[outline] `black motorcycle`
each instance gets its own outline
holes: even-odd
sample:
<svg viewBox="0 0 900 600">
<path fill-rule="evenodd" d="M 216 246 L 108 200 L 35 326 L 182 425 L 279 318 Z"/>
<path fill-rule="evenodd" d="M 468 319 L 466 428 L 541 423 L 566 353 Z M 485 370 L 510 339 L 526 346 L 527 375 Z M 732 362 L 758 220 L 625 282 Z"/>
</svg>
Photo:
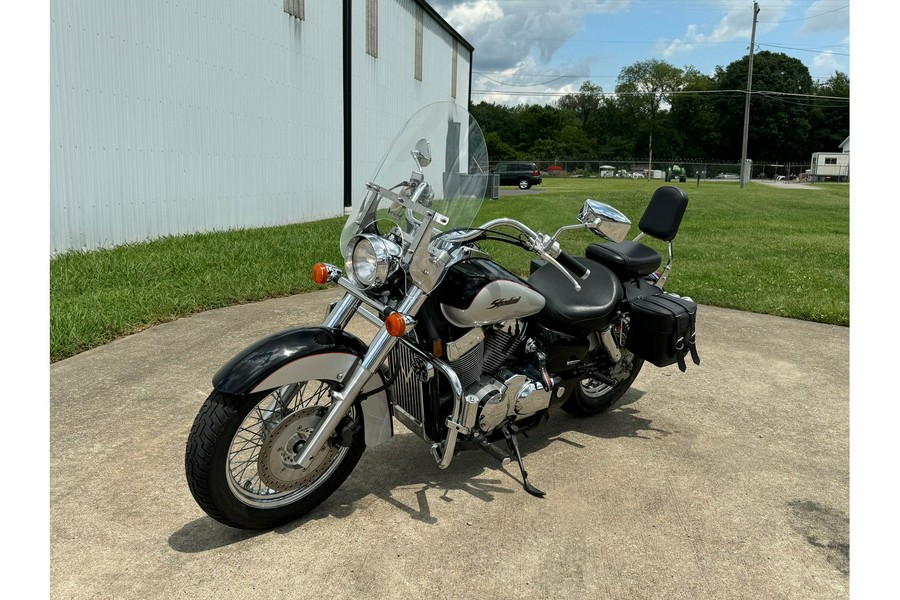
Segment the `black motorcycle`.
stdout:
<svg viewBox="0 0 900 600">
<path fill-rule="evenodd" d="M 683 371 L 688 354 L 699 365 L 695 342 L 696 306 L 691 300 L 662 291 L 672 264 L 672 244 L 689 199 L 679 188 L 664 186 L 655 191 L 638 226 L 642 233 L 633 241 L 624 241 L 632 223 L 613 206 L 587 199 L 575 224 L 563 227 L 550 237 L 510 218 L 495 219 L 478 227 L 470 227 L 491 185 L 485 140 L 477 123 L 462 107 L 451 103 L 436 103 L 415 114 L 393 144 L 341 234 L 344 268 L 322 263 L 312 269 L 315 282 L 338 284 L 346 293 L 332 305 L 322 326 L 287 329 L 260 340 L 233 357 L 213 378 L 214 391 L 200 408 L 187 442 L 185 463 L 188 485 L 199 506 L 214 519 L 236 528 L 265 529 L 298 518 L 323 502 L 350 475 L 365 448 L 391 439 L 395 418 L 428 443 L 438 468 L 446 468 L 463 447 L 479 447 L 504 464 L 517 460 L 526 492 L 543 495 L 528 479 L 517 442 L 517 435 L 542 423 L 554 403 L 573 415 L 594 415 L 607 409 L 629 389 L 645 361 L 660 367 L 677 363 Z M 526 280 L 496 264 L 479 244 L 486 240 L 510 243 L 538 255 Z M 563 231 L 587 228 L 609 242 L 588 245 L 582 258 L 560 250 L 558 238 Z M 368 345 L 344 329 L 356 314 L 379 327 Z M 668 242 L 668 263 L 660 273 L 661 255 L 637 240 L 645 234 Z"/>
</svg>

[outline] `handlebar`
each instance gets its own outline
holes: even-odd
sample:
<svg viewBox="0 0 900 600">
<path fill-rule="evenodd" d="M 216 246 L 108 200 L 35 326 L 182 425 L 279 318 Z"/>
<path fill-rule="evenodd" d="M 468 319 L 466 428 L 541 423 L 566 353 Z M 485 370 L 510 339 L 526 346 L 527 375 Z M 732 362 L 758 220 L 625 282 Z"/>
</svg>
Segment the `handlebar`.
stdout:
<svg viewBox="0 0 900 600">
<path fill-rule="evenodd" d="M 555 239 L 539 232 L 535 232 L 520 222 L 510 218 L 499 218 L 490 221 L 473 231 L 465 232 L 453 232 L 446 236 L 453 241 L 459 243 L 476 240 L 485 231 L 501 226 L 509 226 L 522 232 L 526 237 L 529 243 L 529 248 L 547 262 L 555 266 L 565 276 L 569 279 L 576 291 L 580 291 L 581 287 L 573 275 L 585 280 L 590 275 L 590 271 L 566 252 L 562 251 Z"/>
<path fill-rule="evenodd" d="M 561 250 L 556 259 L 560 264 L 577 277 L 583 280 L 587 278 L 590 274 L 590 270 L 566 252 Z"/>
</svg>

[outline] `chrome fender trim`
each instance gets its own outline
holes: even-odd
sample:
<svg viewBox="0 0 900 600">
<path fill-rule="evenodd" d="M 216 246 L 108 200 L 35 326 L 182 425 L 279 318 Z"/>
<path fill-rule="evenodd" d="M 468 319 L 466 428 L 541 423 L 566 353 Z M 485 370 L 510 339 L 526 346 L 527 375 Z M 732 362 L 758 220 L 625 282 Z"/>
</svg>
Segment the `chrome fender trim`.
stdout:
<svg viewBox="0 0 900 600">
<path fill-rule="evenodd" d="M 311 379 L 323 380 L 342 381 L 351 368 L 359 361 L 359 357 L 353 354 L 336 352 L 309 356 L 289 363 L 272 373 L 251 391 L 257 392 Z M 392 418 L 385 390 L 381 390 L 363 399 L 360 403 L 362 409 L 365 432 L 365 442 L 367 447 L 377 446 L 393 436 Z M 364 394 L 383 386 L 384 381 L 378 372 L 370 378 L 363 389 Z"/>
<path fill-rule="evenodd" d="M 366 346 L 356 337 L 340 329 L 317 326 L 291 329 L 275 333 L 243 349 L 214 375 L 213 384 L 217 390 L 234 395 L 243 395 L 267 390 L 310 379 L 322 379 L 340 382 L 366 353 Z M 378 445 L 393 435 L 392 415 L 385 390 L 363 399 L 360 404 L 364 415 L 365 441 L 368 446 Z M 363 393 L 370 392 L 385 384 L 380 373 L 374 373 L 363 389 Z"/>
</svg>

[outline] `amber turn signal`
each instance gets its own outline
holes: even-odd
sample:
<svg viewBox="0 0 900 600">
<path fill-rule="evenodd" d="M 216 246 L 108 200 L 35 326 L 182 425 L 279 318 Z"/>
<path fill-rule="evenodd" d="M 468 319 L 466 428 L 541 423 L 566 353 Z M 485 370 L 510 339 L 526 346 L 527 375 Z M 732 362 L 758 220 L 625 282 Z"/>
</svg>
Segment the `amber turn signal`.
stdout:
<svg viewBox="0 0 900 600">
<path fill-rule="evenodd" d="M 318 263 L 313 266 L 312 272 L 313 280 L 316 284 L 322 285 L 328 283 L 329 279 L 329 272 L 327 266 L 323 263 Z"/>
<path fill-rule="evenodd" d="M 406 320 L 403 314 L 398 312 L 394 312 L 385 319 L 385 327 L 388 334 L 394 337 L 400 337 L 404 335 L 406 331 Z"/>
</svg>

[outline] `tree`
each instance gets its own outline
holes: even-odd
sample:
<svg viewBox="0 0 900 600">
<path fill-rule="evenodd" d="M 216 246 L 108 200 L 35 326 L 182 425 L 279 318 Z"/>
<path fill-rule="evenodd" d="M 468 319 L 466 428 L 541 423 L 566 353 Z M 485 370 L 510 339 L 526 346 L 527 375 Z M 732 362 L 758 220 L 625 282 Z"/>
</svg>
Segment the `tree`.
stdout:
<svg viewBox="0 0 900 600">
<path fill-rule="evenodd" d="M 561 153 L 567 158 L 590 158 L 594 153 L 594 145 L 581 128 L 569 125 L 564 127 L 559 133 L 556 139 L 559 144 Z"/>
<path fill-rule="evenodd" d="M 494 161 L 511 160 L 519 158 L 519 153 L 510 145 L 503 141 L 499 134 L 493 131 L 489 131 L 484 133 L 485 143 L 487 147 L 489 160 Z"/>
<path fill-rule="evenodd" d="M 714 78 L 703 74 L 693 67 L 688 66 L 684 68 L 681 94 L 672 96 L 670 103 L 671 126 L 678 132 L 681 142 L 680 157 L 701 160 L 712 156 L 711 152 L 721 145 L 720 123 L 715 109 L 716 105 L 715 95 L 716 83 Z"/>
<path fill-rule="evenodd" d="M 497 139 L 511 145 L 515 143 L 515 137 L 513 129 L 515 125 L 515 118 L 510 107 L 483 101 L 477 104 L 471 104 L 469 111 L 481 127 L 485 133 L 492 132 L 497 135 Z"/>
<path fill-rule="evenodd" d="M 598 155 L 610 159 L 630 159 L 636 157 L 636 137 L 640 129 L 629 111 L 622 107 L 614 97 L 605 98 L 600 108 L 589 121 L 587 132 L 596 142 Z"/>
<path fill-rule="evenodd" d="M 799 60 L 781 53 L 762 51 L 754 55 L 753 92 L 751 99 L 748 144 L 748 156 L 757 161 L 809 160 L 810 113 L 811 105 L 809 96 L 813 93 L 813 81 L 806 66 Z M 722 134 L 721 156 L 740 156 L 742 143 L 745 95 L 739 91 L 746 89 L 749 57 L 743 57 L 717 72 L 717 86 L 720 91 L 733 91 L 732 95 L 720 95 L 717 104 Z"/>
<path fill-rule="evenodd" d="M 664 103 L 668 104 L 671 100 L 671 93 L 680 90 L 683 84 L 683 75 L 681 70 L 666 62 L 656 59 L 640 61 L 622 69 L 617 80 L 616 92 L 622 105 L 630 106 L 636 116 L 643 116 L 652 124 Z"/>
<path fill-rule="evenodd" d="M 577 94 L 568 94 L 560 98 L 557 102 L 557 107 L 561 110 L 568 110 L 573 112 L 580 118 L 582 130 L 584 130 L 590 118 L 600 107 L 603 96 L 603 92 L 601 87 L 589 81 L 584 81 L 581 85 Z"/>
<path fill-rule="evenodd" d="M 559 110 L 551 106 L 529 105 L 524 106 L 520 105 L 512 109 L 513 118 L 510 127 L 513 133 L 514 140 L 513 145 L 521 152 L 525 152 L 529 149 L 541 138 L 552 137 L 552 133 L 561 129 L 563 119 Z"/>
<path fill-rule="evenodd" d="M 550 161 L 554 162 L 564 157 L 559 143 L 551 139 L 539 139 L 532 147 L 529 151 L 528 155 L 530 159 L 541 161 Z"/>
<path fill-rule="evenodd" d="M 840 144 L 849 135 L 850 119 L 849 109 L 850 83 L 849 77 L 841 72 L 836 72 L 833 76 L 826 81 L 815 86 L 815 96 L 810 116 L 811 130 L 809 145 L 809 153 L 820 151 L 838 151 Z"/>
</svg>

